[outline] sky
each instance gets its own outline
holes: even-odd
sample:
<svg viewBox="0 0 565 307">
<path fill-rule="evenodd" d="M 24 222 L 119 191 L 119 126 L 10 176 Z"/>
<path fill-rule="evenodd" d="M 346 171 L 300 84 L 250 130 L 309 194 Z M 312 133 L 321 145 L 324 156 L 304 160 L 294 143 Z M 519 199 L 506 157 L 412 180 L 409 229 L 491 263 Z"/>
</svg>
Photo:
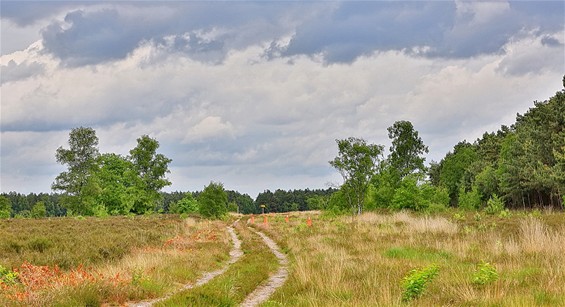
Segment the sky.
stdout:
<svg viewBox="0 0 565 307">
<path fill-rule="evenodd" d="M 211 181 L 222 182 L 226 188 L 255 196 L 263 190 L 321 188 L 342 184 L 339 174 L 327 163 L 337 155 L 336 139 L 359 137 L 377 145 L 391 146 L 386 129 L 399 120 L 411 121 L 429 150 L 426 161 L 440 161 L 460 140 L 474 141 L 484 133 L 513 123 L 517 113 L 525 113 L 536 101 L 544 101 L 562 89 L 562 78 L 565 73 L 565 1 L 362 1 L 230 1 L 226 2 L 174 1 L 0 1 L 1 58 L 0 192 L 50 192 L 53 180 L 66 167 L 55 162 L 55 150 L 61 146 L 66 148 L 70 129 L 81 126 L 94 128 L 99 138 L 99 151 L 127 155 L 142 134 L 159 140 L 159 152 L 172 159 L 168 176 L 172 183 L 165 191 L 199 191 Z"/>
</svg>

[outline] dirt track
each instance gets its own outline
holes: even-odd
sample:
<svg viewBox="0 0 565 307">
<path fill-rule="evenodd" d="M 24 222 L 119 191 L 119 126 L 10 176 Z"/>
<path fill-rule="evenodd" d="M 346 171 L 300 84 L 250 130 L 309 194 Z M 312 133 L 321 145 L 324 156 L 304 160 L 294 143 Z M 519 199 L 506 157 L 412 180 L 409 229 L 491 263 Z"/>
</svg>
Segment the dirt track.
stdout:
<svg viewBox="0 0 565 307">
<path fill-rule="evenodd" d="M 166 296 L 152 300 L 129 304 L 128 306 L 133 307 L 146 307 L 151 306 L 157 303 L 165 300 L 169 298 L 179 292 L 198 286 L 205 284 L 217 276 L 222 274 L 227 271 L 230 265 L 236 262 L 243 255 L 243 251 L 241 249 L 241 242 L 237 236 L 235 231 L 233 227 L 240 220 L 236 220 L 232 225 L 227 227 L 227 230 L 230 235 L 232 242 L 233 246 L 229 254 L 230 258 L 227 264 L 222 268 L 218 270 L 204 273 L 194 284 L 188 284 L 174 292 L 171 293 Z"/>
<path fill-rule="evenodd" d="M 278 259 L 280 267 L 276 273 L 270 277 L 266 283 L 258 287 L 250 294 L 247 297 L 240 306 L 249 307 L 259 305 L 265 301 L 274 293 L 276 289 L 284 284 L 288 277 L 288 260 L 285 254 L 281 252 L 277 244 L 270 238 L 260 231 L 252 230 L 261 237 L 269 248 Z"/>
</svg>

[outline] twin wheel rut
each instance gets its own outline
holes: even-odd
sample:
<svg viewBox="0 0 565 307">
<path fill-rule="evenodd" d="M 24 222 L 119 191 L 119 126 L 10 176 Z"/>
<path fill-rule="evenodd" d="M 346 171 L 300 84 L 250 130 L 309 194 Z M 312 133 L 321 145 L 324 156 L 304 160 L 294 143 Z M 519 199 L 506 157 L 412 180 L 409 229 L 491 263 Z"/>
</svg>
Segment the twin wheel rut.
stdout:
<svg viewBox="0 0 565 307">
<path fill-rule="evenodd" d="M 245 307 L 257 306 L 265 301 L 275 292 L 277 288 L 281 287 L 288 278 L 288 259 L 286 255 L 280 251 L 279 247 L 273 240 L 263 233 L 250 227 L 250 229 L 259 236 L 260 236 L 266 245 L 278 260 L 279 268 L 275 274 L 271 275 L 269 279 L 260 285 L 246 297 L 240 306 Z M 204 273 L 196 282 L 186 285 L 174 292 L 166 296 L 149 301 L 138 302 L 140 303 L 129 304 L 130 307 L 147 307 L 166 300 L 170 298 L 177 293 L 203 285 L 209 282 L 214 278 L 226 272 L 230 266 L 239 260 L 244 255 L 241 246 L 242 242 L 237 235 L 234 227 L 240 220 L 236 220 L 232 225 L 227 227 L 227 230 L 230 235 L 232 243 L 232 248 L 229 253 L 230 257 L 226 265 L 222 268 L 215 271 Z"/>
</svg>

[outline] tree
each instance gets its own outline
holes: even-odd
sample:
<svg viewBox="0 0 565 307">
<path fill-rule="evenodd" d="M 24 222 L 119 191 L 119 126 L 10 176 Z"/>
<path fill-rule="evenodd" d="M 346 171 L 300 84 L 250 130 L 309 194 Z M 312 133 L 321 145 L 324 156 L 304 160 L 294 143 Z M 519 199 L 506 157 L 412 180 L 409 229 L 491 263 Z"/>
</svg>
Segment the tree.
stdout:
<svg viewBox="0 0 565 307">
<path fill-rule="evenodd" d="M 365 140 L 359 138 L 349 137 L 351 138 L 340 140 L 336 140 L 339 152 L 337 157 L 333 160 L 329 161 L 330 165 L 337 169 L 343 178 L 344 182 L 341 189 L 347 197 L 349 205 L 354 213 L 356 211 L 358 215 L 362 213 L 366 193 L 371 179 L 377 171 L 384 146 L 381 145 L 367 144 Z"/>
<path fill-rule="evenodd" d="M 224 217 L 227 213 L 227 206 L 228 202 L 227 195 L 225 191 L 222 183 L 211 182 L 200 194 L 198 198 L 199 207 L 199 211 L 201 215 L 207 218 L 216 218 L 216 219 Z"/>
<path fill-rule="evenodd" d="M 401 180 L 408 175 L 415 172 L 424 173 L 425 169 L 424 163 L 425 159 L 422 155 L 429 152 L 427 145 L 426 147 L 410 121 L 396 121 L 391 127 L 387 128 L 389 137 L 392 141 L 392 145 L 390 148 L 390 153 L 388 158 L 388 162 L 392 168 L 398 172 L 399 178 Z"/>
<path fill-rule="evenodd" d="M 98 167 L 95 173 L 96 178 L 101 190 L 98 199 L 99 205 L 105 209 L 111 215 L 127 214 L 131 212 L 134 206 L 134 201 L 142 191 L 138 191 L 136 188 L 141 185 L 141 180 L 137 175 L 134 168 L 133 163 L 126 158 L 116 154 L 110 153 L 108 154 L 103 154 L 97 159 Z"/>
<path fill-rule="evenodd" d="M 456 204 L 461 185 L 466 171 L 471 164 L 477 160 L 477 156 L 476 151 L 472 144 L 471 144 L 464 141 L 457 144 L 454 148 L 453 153 L 448 153 L 444 159 L 440 163 L 440 185 L 444 187 L 448 190 L 452 204 Z"/>
<path fill-rule="evenodd" d="M 10 218 L 12 211 L 12 207 L 10 199 L 2 195 L 1 197 L 0 195 L 0 219 L 6 218 Z"/>
<path fill-rule="evenodd" d="M 159 145 L 158 141 L 146 135 L 144 135 L 137 139 L 138 144 L 134 149 L 130 150 L 130 160 L 133 164 L 133 168 L 140 180 L 137 184 L 136 188 L 137 192 L 137 198 L 133 202 L 132 211 L 139 214 L 155 209 L 158 202 L 161 198 L 160 190 L 171 183 L 164 175 L 169 172 L 168 165 L 172 160 L 166 157 L 162 154 L 156 154 Z"/>
<path fill-rule="evenodd" d="M 59 147 L 56 151 L 56 156 L 57 162 L 68 166 L 68 170 L 63 172 L 56 177 L 55 181 L 52 185 L 52 190 L 59 190 L 64 192 L 64 197 L 62 201 L 70 214 L 89 214 L 92 204 L 90 201 L 98 190 L 95 185 L 97 184 L 91 180 L 91 176 L 93 169 L 96 165 L 96 160 L 99 155 L 98 144 L 98 139 L 94 129 L 86 127 L 79 127 L 71 130 L 68 143 L 70 148 L 66 149 Z"/>
<path fill-rule="evenodd" d="M 45 204 L 43 201 L 38 201 L 32 208 L 31 213 L 31 217 L 36 218 L 40 218 L 45 217 L 47 216 L 47 212 Z"/>
</svg>

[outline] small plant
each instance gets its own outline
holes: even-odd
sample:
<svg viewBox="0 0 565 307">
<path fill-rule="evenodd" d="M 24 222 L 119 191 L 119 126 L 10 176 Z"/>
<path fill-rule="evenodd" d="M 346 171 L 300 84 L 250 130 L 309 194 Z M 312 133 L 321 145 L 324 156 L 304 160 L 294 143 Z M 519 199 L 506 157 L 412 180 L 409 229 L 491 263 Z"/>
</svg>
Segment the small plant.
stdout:
<svg viewBox="0 0 565 307">
<path fill-rule="evenodd" d="M 7 269 L 0 265 L 0 284 L 4 284 L 11 285 L 15 284 L 19 281 L 18 278 L 19 274 L 18 273 Z"/>
<path fill-rule="evenodd" d="M 457 221 L 465 221 L 465 217 L 464 214 L 460 213 L 457 213 L 453 214 L 453 219 Z"/>
<path fill-rule="evenodd" d="M 475 212 L 474 218 L 476 222 L 481 221 L 482 217 L 480 213 L 478 212 L 476 214 Z"/>
<path fill-rule="evenodd" d="M 498 215 L 499 218 L 506 218 L 511 217 L 512 214 L 511 213 L 509 209 L 505 209 L 501 211 Z"/>
<path fill-rule="evenodd" d="M 134 285 L 140 285 L 144 278 L 143 270 L 139 268 L 135 268 L 132 273 L 132 277 L 131 284 Z"/>
<path fill-rule="evenodd" d="M 498 273 L 495 267 L 487 262 L 481 261 L 478 265 L 477 271 L 474 272 L 472 283 L 476 285 L 482 286 L 493 282 L 497 280 L 498 278 Z"/>
<path fill-rule="evenodd" d="M 419 269 L 415 269 L 409 272 L 409 274 L 403 279 L 402 286 L 404 289 L 402 296 L 402 301 L 407 302 L 417 298 L 421 296 L 425 289 L 427 284 L 428 284 L 438 275 L 439 271 L 439 267 L 435 264 Z"/>
</svg>

